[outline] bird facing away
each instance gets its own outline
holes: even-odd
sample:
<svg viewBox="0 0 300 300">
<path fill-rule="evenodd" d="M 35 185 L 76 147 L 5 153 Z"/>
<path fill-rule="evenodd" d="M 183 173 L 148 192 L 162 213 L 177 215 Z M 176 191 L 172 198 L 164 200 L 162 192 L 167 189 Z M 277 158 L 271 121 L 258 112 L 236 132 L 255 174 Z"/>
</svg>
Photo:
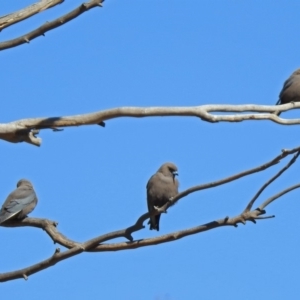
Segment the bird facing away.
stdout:
<svg viewBox="0 0 300 300">
<path fill-rule="evenodd" d="M 299 102 L 300 100 L 300 69 L 297 69 L 297 70 L 293 72 L 289 78 L 285 81 L 282 89 L 279 95 L 279 99 L 276 104 L 277 105 L 284 104 L 292 102 Z M 279 116 L 281 112 L 276 112 L 275 114 Z"/>
<path fill-rule="evenodd" d="M 175 197 L 178 193 L 178 187 L 179 183 L 175 176 L 178 175 L 177 170 L 177 166 L 169 162 L 162 165 L 158 170 L 149 180 L 147 184 L 147 197 L 148 211 L 151 213 L 157 207 L 161 207 L 167 203 L 171 198 Z M 150 230 L 154 229 L 159 231 L 159 226 L 160 214 L 153 216 L 151 216 L 148 224 L 150 224 Z"/>
<path fill-rule="evenodd" d="M 25 179 L 20 179 L 17 184 L 17 188 L 13 192 L 9 194 L 0 211 L 0 224 L 10 219 L 22 219 L 26 217 L 30 212 L 32 212 L 36 205 L 38 200 L 32 185 L 31 182 Z"/>
</svg>

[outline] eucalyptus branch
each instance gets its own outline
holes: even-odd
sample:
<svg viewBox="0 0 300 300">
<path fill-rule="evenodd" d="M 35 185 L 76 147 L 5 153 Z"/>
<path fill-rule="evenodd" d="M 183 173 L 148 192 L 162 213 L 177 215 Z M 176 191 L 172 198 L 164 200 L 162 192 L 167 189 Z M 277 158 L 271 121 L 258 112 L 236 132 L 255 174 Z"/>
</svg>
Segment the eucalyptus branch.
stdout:
<svg viewBox="0 0 300 300">
<path fill-rule="evenodd" d="M 136 118 L 151 117 L 168 117 L 172 116 L 185 117 L 196 117 L 207 122 L 239 122 L 249 120 L 269 120 L 282 125 L 300 125 L 300 119 L 282 119 L 271 112 L 278 111 L 284 111 L 297 108 L 300 108 L 300 102 L 297 103 L 291 103 L 278 106 L 250 105 L 206 105 L 186 107 L 121 107 L 85 114 L 71 116 L 51 117 L 23 119 L 8 123 L 0 124 L 0 138 L 13 143 L 26 142 L 37 146 L 41 146 L 41 139 L 36 137 L 40 129 L 51 129 L 57 132 L 57 128 L 76 126 L 95 125 L 105 126 L 103 121 L 124 117 L 132 117 Z M 239 114 L 230 115 L 214 115 L 210 112 L 234 112 Z M 257 113 L 247 114 L 243 113 L 248 111 L 252 111 Z"/>
<path fill-rule="evenodd" d="M 14 24 L 31 17 L 32 16 L 59 4 L 63 2 L 65 0 L 40 0 L 39 2 L 35 3 L 24 8 L 18 11 L 0 17 L 0 31 Z"/>
</svg>

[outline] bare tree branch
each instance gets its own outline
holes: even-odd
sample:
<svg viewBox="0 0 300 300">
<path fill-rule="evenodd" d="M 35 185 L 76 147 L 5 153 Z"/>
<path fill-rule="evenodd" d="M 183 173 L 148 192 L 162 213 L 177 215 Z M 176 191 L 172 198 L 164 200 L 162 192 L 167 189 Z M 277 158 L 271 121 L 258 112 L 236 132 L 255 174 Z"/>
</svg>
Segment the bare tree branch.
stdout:
<svg viewBox="0 0 300 300">
<path fill-rule="evenodd" d="M 77 8 L 70 12 L 52 21 L 48 22 L 36 29 L 26 34 L 12 40 L 6 41 L 0 43 L 0 51 L 18 46 L 23 44 L 28 43 L 32 40 L 40 36 L 45 35 L 45 33 L 51 30 L 63 25 L 68 22 L 74 19 L 83 13 L 94 7 L 102 7 L 103 0 L 91 0 L 82 4 Z"/>
<path fill-rule="evenodd" d="M 28 279 L 28 276 L 52 266 L 63 260 L 84 252 L 98 252 L 127 250 L 169 242 L 194 234 L 206 231 L 223 226 L 232 226 L 237 227 L 238 223 L 246 224 L 247 220 L 256 223 L 256 220 L 260 220 L 275 217 L 273 216 L 263 216 L 265 212 L 264 208 L 276 199 L 294 189 L 300 187 L 300 183 L 273 196 L 267 200 L 257 209 L 250 211 L 256 196 L 250 201 L 250 206 L 239 215 L 232 218 L 227 217 L 214 221 L 192 228 L 175 232 L 161 236 L 153 238 L 138 240 L 133 240 L 132 233 L 144 228 L 143 222 L 150 217 L 150 213 L 146 213 L 139 217 L 135 224 L 127 228 L 109 233 L 93 238 L 82 243 L 76 242 L 68 238 L 57 230 L 57 223 L 48 219 L 26 218 L 20 221 L 13 220 L 2 225 L 8 227 L 18 227 L 29 226 L 43 229 L 53 241 L 69 249 L 61 253 L 59 248 L 56 249 L 54 254 L 49 258 L 29 267 L 11 272 L 4 273 L 0 274 L 0 282 L 21 278 Z M 192 187 L 182 192 L 172 199 L 164 206 L 151 213 L 152 216 L 166 211 L 171 204 L 178 201 L 191 193 L 204 189 L 211 188 L 233 181 L 256 172 L 262 171 L 276 164 L 282 159 L 287 156 L 297 152 L 289 163 L 265 184 L 263 186 L 256 195 L 260 194 L 262 190 L 278 177 L 295 162 L 299 155 L 300 147 L 289 150 L 283 150 L 282 153 L 270 161 L 260 166 L 217 181 Z M 102 243 L 120 237 L 128 238 L 129 242 L 112 243 L 104 244 Z"/>
<path fill-rule="evenodd" d="M 251 200 L 244 211 L 244 213 L 250 211 L 253 205 L 256 200 L 260 195 L 267 187 L 268 186 L 280 176 L 282 175 L 282 173 L 286 171 L 297 159 L 300 153 L 299 151 L 298 151 L 289 162 L 286 166 L 282 168 L 279 172 L 263 185 L 260 190 L 259 190 Z"/>
<path fill-rule="evenodd" d="M 20 10 L 1 17 L 0 18 L 0 31 L 1 31 L 5 28 L 10 26 L 23 20 L 29 18 L 34 15 L 50 8 L 59 4 L 63 2 L 65 0 L 40 0 L 40 1 Z"/>
<path fill-rule="evenodd" d="M 0 274 L 0 282 L 4 282 L 10 280 L 16 279 L 23 278 L 27 280 L 29 276 L 37 272 L 41 271 L 54 265 L 58 262 L 80 253 L 84 250 L 78 246 L 75 246 L 75 247 L 66 251 L 62 252 L 61 253 L 59 248 L 56 249 L 55 252 L 50 258 L 29 267 L 16 271 Z"/>
<path fill-rule="evenodd" d="M 91 125 L 98 125 L 105 126 L 103 121 L 123 117 L 133 117 L 137 118 L 162 116 L 167 117 L 173 116 L 190 117 L 197 117 L 206 122 L 239 122 L 249 120 L 269 120 L 284 125 L 300 125 L 300 119 L 284 119 L 279 117 L 272 113 L 276 110 L 283 111 L 300 108 L 300 102 L 296 103 L 291 103 L 278 106 L 252 105 L 208 105 L 185 107 L 122 107 L 105 110 L 87 114 L 76 115 L 72 116 L 23 119 L 5 124 L 0 124 L 0 138 L 13 143 L 26 142 L 37 146 L 41 146 L 41 139 L 36 137 L 40 129 L 52 129 L 56 132 L 58 127 L 65 127 Z M 237 112 L 241 114 L 229 115 L 214 115 L 209 112 Z M 258 112 L 255 114 L 243 114 L 248 111 Z"/>
<path fill-rule="evenodd" d="M 266 200 L 264 203 L 259 206 L 260 211 L 261 210 L 265 210 L 263 209 L 275 200 L 287 193 L 291 191 L 300 187 L 300 184 L 296 184 L 296 185 L 290 187 L 280 192 Z"/>
<path fill-rule="evenodd" d="M 187 236 L 206 231 L 223 226 L 232 226 L 237 227 L 238 223 L 246 224 L 246 221 L 250 221 L 262 219 L 260 216 L 265 211 L 255 210 L 246 214 L 242 214 L 232 218 L 225 217 L 225 218 L 207 223 L 196 227 L 168 234 L 158 237 L 133 241 L 131 242 L 125 242 L 109 244 L 102 244 L 92 249 L 88 248 L 94 244 L 92 240 L 82 244 L 82 248 L 79 244 L 70 249 L 60 253 L 59 247 L 56 251 L 50 258 L 29 267 L 15 271 L 0 274 L 0 282 L 3 282 L 15 279 L 23 278 L 27 280 L 28 276 L 43 270 L 52 266 L 58 262 L 76 255 L 82 253 L 83 251 L 98 252 L 116 251 L 134 249 L 142 247 L 155 245 L 168 242 L 174 241 Z M 273 217 L 271 216 L 266 218 Z"/>
<path fill-rule="evenodd" d="M 185 230 L 175 232 L 161 236 L 153 238 L 139 240 L 131 242 L 124 242 L 109 244 L 103 244 L 99 245 L 91 250 L 93 252 L 99 252 L 116 251 L 134 249 L 142 247 L 155 245 L 168 242 L 174 241 L 187 236 L 210 230 L 216 228 L 224 226 L 232 226 L 237 227 L 238 222 L 244 224 L 248 221 L 253 221 L 251 220 L 256 219 L 259 215 L 263 214 L 261 211 L 255 210 L 250 212 L 245 215 L 241 214 L 232 218 L 227 217 Z M 1 276 L 0 279 L 1 282 Z"/>
</svg>

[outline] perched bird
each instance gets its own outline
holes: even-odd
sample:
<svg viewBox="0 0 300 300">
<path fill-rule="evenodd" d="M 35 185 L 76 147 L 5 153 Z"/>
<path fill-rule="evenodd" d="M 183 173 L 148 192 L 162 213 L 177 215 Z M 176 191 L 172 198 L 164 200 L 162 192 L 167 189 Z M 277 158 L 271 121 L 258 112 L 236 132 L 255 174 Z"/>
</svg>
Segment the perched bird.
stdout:
<svg viewBox="0 0 300 300">
<path fill-rule="evenodd" d="M 36 205 L 38 200 L 32 185 L 31 182 L 25 179 L 20 179 L 17 184 L 17 188 L 13 192 L 9 194 L 0 211 L 0 224 L 10 219 L 22 219 L 34 209 Z"/>
<path fill-rule="evenodd" d="M 147 197 L 148 211 L 151 212 L 157 207 L 161 207 L 167 203 L 171 198 L 175 197 L 178 193 L 178 187 L 179 183 L 175 176 L 178 175 L 177 171 L 177 167 L 172 163 L 164 163 L 158 170 L 149 180 L 147 184 Z M 150 224 L 150 230 L 155 229 L 159 232 L 159 226 L 160 214 L 151 217 L 148 224 Z"/>
<path fill-rule="evenodd" d="M 292 102 L 299 102 L 300 100 L 300 69 L 297 69 L 297 70 L 293 72 L 289 78 L 285 81 L 282 89 L 279 95 L 279 99 L 276 104 L 277 105 L 284 104 Z M 281 112 L 275 112 L 276 115 L 280 115 Z"/>
</svg>

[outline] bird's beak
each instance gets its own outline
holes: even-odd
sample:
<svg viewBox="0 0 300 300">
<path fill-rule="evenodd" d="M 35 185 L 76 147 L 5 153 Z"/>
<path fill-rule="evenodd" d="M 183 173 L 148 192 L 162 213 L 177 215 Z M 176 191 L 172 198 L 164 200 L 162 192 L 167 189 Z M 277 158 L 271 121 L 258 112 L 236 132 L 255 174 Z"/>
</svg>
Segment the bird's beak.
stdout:
<svg viewBox="0 0 300 300">
<path fill-rule="evenodd" d="M 178 172 L 174 171 L 173 174 L 174 178 L 176 176 L 178 176 Z"/>
</svg>

